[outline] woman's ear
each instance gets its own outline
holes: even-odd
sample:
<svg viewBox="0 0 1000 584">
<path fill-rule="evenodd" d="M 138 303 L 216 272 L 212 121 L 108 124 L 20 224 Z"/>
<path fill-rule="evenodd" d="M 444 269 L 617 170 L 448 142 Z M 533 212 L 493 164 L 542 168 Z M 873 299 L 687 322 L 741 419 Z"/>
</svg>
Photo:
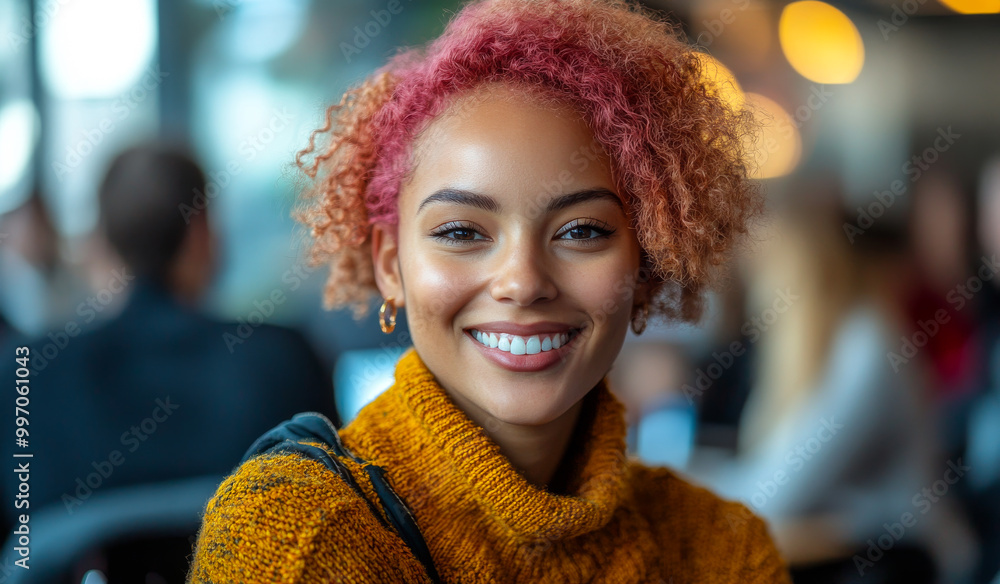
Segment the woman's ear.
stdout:
<svg viewBox="0 0 1000 584">
<path fill-rule="evenodd" d="M 397 308 L 405 306 L 398 250 L 398 231 L 396 225 L 379 222 L 372 226 L 372 258 L 376 283 L 383 298 L 394 297 L 394 303 Z"/>
</svg>

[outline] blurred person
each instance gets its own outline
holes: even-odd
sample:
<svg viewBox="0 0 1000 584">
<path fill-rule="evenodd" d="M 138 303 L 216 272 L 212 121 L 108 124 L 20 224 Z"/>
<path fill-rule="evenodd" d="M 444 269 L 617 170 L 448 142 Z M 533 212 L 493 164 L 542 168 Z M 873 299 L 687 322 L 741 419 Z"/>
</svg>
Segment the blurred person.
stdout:
<svg viewBox="0 0 1000 584">
<path fill-rule="evenodd" d="M 718 448 L 731 451 L 737 448 L 739 419 L 752 388 L 753 368 L 756 352 L 756 343 L 760 337 L 760 325 L 747 318 L 746 279 L 741 276 L 739 269 L 746 259 L 738 256 L 726 278 L 727 285 L 722 288 L 715 304 L 717 308 L 712 315 L 714 324 L 703 348 L 695 353 L 696 357 L 682 382 L 681 391 L 685 397 L 696 405 L 698 421 L 696 440 L 699 445 L 709 448 Z"/>
<path fill-rule="evenodd" d="M 901 310 L 897 285 L 906 269 L 897 245 L 881 226 L 873 226 L 851 246 L 841 230 L 835 205 L 822 199 L 818 202 L 790 202 L 775 218 L 760 254 L 756 254 L 750 267 L 749 310 L 760 324 L 755 382 L 740 420 L 738 456 L 733 461 L 696 457 L 687 472 L 725 494 L 748 502 L 774 525 L 779 546 L 792 563 L 795 582 L 919 582 L 932 582 L 936 568 L 947 580 L 968 570 L 970 557 L 968 528 L 955 508 L 955 496 L 935 502 L 926 518 L 913 498 L 949 468 L 940 453 L 937 422 L 930 414 L 921 358 L 895 366 L 890 354 L 898 353 L 906 314 Z M 916 525 L 906 527 L 886 550 L 876 541 L 907 512 L 918 517 Z"/>
<path fill-rule="evenodd" d="M 995 156 L 984 165 L 981 173 L 976 204 L 977 208 L 975 230 L 979 253 L 977 270 L 970 278 L 980 278 L 980 282 L 966 280 L 961 283 L 963 289 L 952 297 L 956 301 L 978 290 L 970 301 L 975 306 L 964 308 L 969 311 L 975 310 L 978 345 L 977 369 L 975 373 L 975 394 L 969 405 L 965 441 L 965 454 L 970 465 L 969 498 L 970 512 L 982 542 L 981 562 L 976 574 L 976 582 L 990 582 L 994 575 L 1000 582 L 1000 272 L 1000 168 L 1000 156 Z"/>
<path fill-rule="evenodd" d="M 489 0 L 466 4 L 428 47 L 399 53 L 335 104 L 298 159 L 309 177 L 299 215 L 313 239 L 313 261 L 330 266 L 327 307 L 367 307 L 371 295 L 382 296 L 381 329 L 392 332 L 397 308 L 404 308 L 413 342 L 397 363 L 394 384 L 364 408 L 338 435 L 349 453 L 336 453 L 334 436 L 299 450 L 249 456 L 207 506 L 188 580 L 193 583 L 233 581 L 522 582 L 788 582 L 788 573 L 763 521 L 753 515 L 734 530 L 725 517 L 747 510 L 683 480 L 667 468 L 648 466 L 625 455 L 625 407 L 610 391 L 607 375 L 629 330 L 641 335 L 651 317 L 697 321 L 711 274 L 762 206 L 759 191 L 749 179 L 741 148 L 752 127 L 749 113 L 736 113 L 703 81 L 700 60 L 673 27 L 639 5 L 614 0 Z M 374 486 L 379 475 L 404 508 L 399 530 L 378 508 Z"/>
<path fill-rule="evenodd" d="M 635 342 L 626 343 L 611 372 L 611 380 L 616 395 L 625 405 L 626 419 L 630 426 L 638 424 L 646 413 L 657 408 L 680 388 L 684 373 L 689 369 L 688 360 L 682 347 L 666 340 L 657 341 Z"/>
<path fill-rule="evenodd" d="M 975 231 L 968 209 L 970 205 L 956 175 L 939 168 L 929 172 L 914 186 L 909 219 L 909 244 L 913 267 L 908 293 L 905 297 L 909 320 L 906 332 L 911 334 L 921 330 L 920 323 L 936 322 L 942 309 L 947 312 L 947 322 L 941 322 L 935 334 L 929 336 L 921 350 L 930 366 L 929 384 L 936 401 L 944 407 L 955 409 L 968 399 L 973 387 L 978 353 L 974 309 L 963 309 L 969 304 L 962 298 L 962 310 L 958 310 L 956 288 L 970 277 L 969 256 L 974 245 Z M 948 448 L 953 451 L 956 432 L 950 432 Z"/>
<path fill-rule="evenodd" d="M 629 450 L 646 463 L 683 469 L 696 439 L 703 430 L 701 415 L 702 411 L 695 407 L 703 405 L 699 391 L 686 384 L 688 372 L 710 353 L 719 329 L 725 324 L 720 321 L 723 314 L 718 305 L 729 293 L 729 286 L 707 293 L 704 314 L 696 326 L 689 323 L 651 323 L 641 336 L 631 332 L 627 335 L 622 349 L 609 374 L 612 389 L 625 406 L 628 429 L 627 437 Z"/>
<path fill-rule="evenodd" d="M 106 277 L 107 286 L 82 304 L 82 316 L 100 311 L 108 297 L 127 294 L 125 306 L 117 316 L 82 334 L 76 320 L 26 345 L 30 350 L 30 388 L 31 509 L 64 508 L 67 520 L 95 494 L 126 486 L 204 475 L 224 475 L 238 463 L 247 443 L 274 424 L 299 411 L 316 410 L 336 419 L 331 374 L 299 333 L 262 323 L 241 344 L 227 344 L 226 335 L 237 335 L 237 324 L 217 321 L 201 314 L 196 304 L 216 273 L 216 244 L 207 208 L 186 217 L 180 210 L 207 186 L 201 168 L 180 149 L 152 142 L 128 149 L 113 160 L 99 189 L 100 229 L 123 262 Z M 190 544 L 185 533 L 167 564 L 167 580 L 183 578 Z M 148 566 L 111 563 L 106 574 L 114 581 L 140 580 Z M 10 472 L 2 480 L 3 497 L 12 500 L 19 484 Z M 13 349 L 3 357 L 3 380 L 14 379 Z M 13 415 L 2 420 L 5 434 L 14 436 Z M 17 509 L 4 505 L 7 524 L 14 523 Z M 13 438 L 3 443 L 8 458 L 13 448 Z M 6 397 L 13 412 L 14 392 Z"/>
<path fill-rule="evenodd" d="M 628 428 L 627 439 L 629 450 L 647 464 L 683 467 L 694 438 L 694 411 L 680 389 L 684 374 L 689 368 L 685 347 L 666 339 L 651 339 L 640 342 L 627 340 L 609 375 L 609 380 L 614 393 L 624 404 Z"/>
<path fill-rule="evenodd" d="M 0 347 L 15 337 L 29 338 L 38 336 L 71 316 L 72 298 L 79 296 L 84 286 L 73 270 L 62 261 L 59 248 L 60 241 L 41 193 L 35 190 L 24 203 L 0 216 Z"/>
</svg>

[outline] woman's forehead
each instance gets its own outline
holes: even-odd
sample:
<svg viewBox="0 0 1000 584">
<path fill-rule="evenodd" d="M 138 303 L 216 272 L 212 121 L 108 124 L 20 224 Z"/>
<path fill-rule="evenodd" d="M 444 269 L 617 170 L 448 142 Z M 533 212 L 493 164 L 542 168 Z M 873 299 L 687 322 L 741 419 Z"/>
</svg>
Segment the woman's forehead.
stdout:
<svg viewBox="0 0 1000 584">
<path fill-rule="evenodd" d="M 511 192 L 530 194 L 534 197 L 562 194 L 583 188 L 614 188 L 609 161 L 586 123 L 570 106 L 536 100 L 529 95 L 500 88 L 492 92 L 481 91 L 456 101 L 447 113 L 431 122 L 415 144 L 413 171 L 402 192 L 428 193 L 446 187 L 493 193 L 498 197 Z"/>
</svg>

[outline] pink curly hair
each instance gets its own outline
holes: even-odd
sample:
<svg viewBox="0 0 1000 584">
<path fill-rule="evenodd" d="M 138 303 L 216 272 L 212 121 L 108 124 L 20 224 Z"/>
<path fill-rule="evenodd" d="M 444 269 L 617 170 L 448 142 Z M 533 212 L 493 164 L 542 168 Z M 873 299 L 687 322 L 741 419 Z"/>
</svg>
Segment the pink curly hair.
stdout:
<svg viewBox="0 0 1000 584">
<path fill-rule="evenodd" d="M 353 307 L 356 319 L 365 315 L 376 289 L 371 256 L 370 226 L 379 220 L 398 225 L 397 197 L 400 186 L 412 170 L 412 143 L 423 128 L 449 105 L 456 94 L 488 82 L 501 82 L 558 98 L 579 111 L 610 158 L 651 279 L 649 316 L 695 321 L 700 318 L 704 293 L 717 266 L 764 205 L 758 187 L 748 177 L 746 149 L 752 140 L 753 120 L 749 112 L 732 110 L 702 76 L 702 62 L 680 37 L 674 26 L 623 0 L 482 0 L 469 3 L 451 19 L 442 35 L 424 48 L 401 52 L 327 110 L 325 124 L 311 135 L 309 145 L 297 154 L 296 162 L 309 178 L 294 216 L 308 228 L 312 239 L 309 255 L 311 265 L 329 264 L 332 270 L 323 295 L 326 308 Z"/>
</svg>

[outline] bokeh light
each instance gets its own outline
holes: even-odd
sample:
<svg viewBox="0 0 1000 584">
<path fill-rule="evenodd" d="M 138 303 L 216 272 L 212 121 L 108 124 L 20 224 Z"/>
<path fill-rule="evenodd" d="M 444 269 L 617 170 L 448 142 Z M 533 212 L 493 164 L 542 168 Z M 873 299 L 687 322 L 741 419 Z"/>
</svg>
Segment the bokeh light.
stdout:
<svg viewBox="0 0 1000 584">
<path fill-rule="evenodd" d="M 857 28 L 845 14 L 831 5 L 815 0 L 804 0 L 789 4 L 782 12 L 779 23 L 779 42 L 788 61 L 795 70 L 810 81 L 826 84 L 840 84 L 853 82 L 862 70 L 865 54 L 864 46 Z"/>
<path fill-rule="evenodd" d="M 777 38 L 775 28 L 776 22 L 767 7 L 745 0 L 702 0 L 695 3 L 692 8 L 693 36 L 698 46 L 711 50 L 713 54 L 722 56 L 733 68 L 742 71 L 758 71 L 767 67 L 770 53 Z"/>
<path fill-rule="evenodd" d="M 771 99 L 757 93 L 747 93 L 745 97 L 747 108 L 753 112 L 759 123 L 755 146 L 752 151 L 754 167 L 753 177 L 759 179 L 769 179 L 789 174 L 797 165 L 801 157 L 802 145 L 801 136 L 795 120 L 777 103 Z"/>
<path fill-rule="evenodd" d="M 732 72 L 716 59 L 710 55 L 696 51 L 695 55 L 701 63 L 702 78 L 710 90 L 709 93 L 720 97 L 732 108 L 737 111 L 743 107 L 745 99 L 742 89 Z"/>
<path fill-rule="evenodd" d="M 33 103 L 25 98 L 9 102 L 0 109 L 0 190 L 7 189 L 18 181 L 27 170 L 31 155 L 37 135 L 38 126 L 37 113 Z M 5 209 L 0 208 L 0 213 Z"/>
<path fill-rule="evenodd" d="M 1000 13 L 1000 0 L 939 0 L 939 2 L 948 8 L 960 14 L 987 14 Z"/>
<path fill-rule="evenodd" d="M 81 5 L 69 5 L 55 13 L 48 25 L 40 28 L 40 52 L 42 77 L 51 91 L 57 96 L 68 99 L 107 98 L 125 91 L 142 75 L 155 53 L 157 42 L 157 12 L 154 0 L 91 0 Z"/>
</svg>

